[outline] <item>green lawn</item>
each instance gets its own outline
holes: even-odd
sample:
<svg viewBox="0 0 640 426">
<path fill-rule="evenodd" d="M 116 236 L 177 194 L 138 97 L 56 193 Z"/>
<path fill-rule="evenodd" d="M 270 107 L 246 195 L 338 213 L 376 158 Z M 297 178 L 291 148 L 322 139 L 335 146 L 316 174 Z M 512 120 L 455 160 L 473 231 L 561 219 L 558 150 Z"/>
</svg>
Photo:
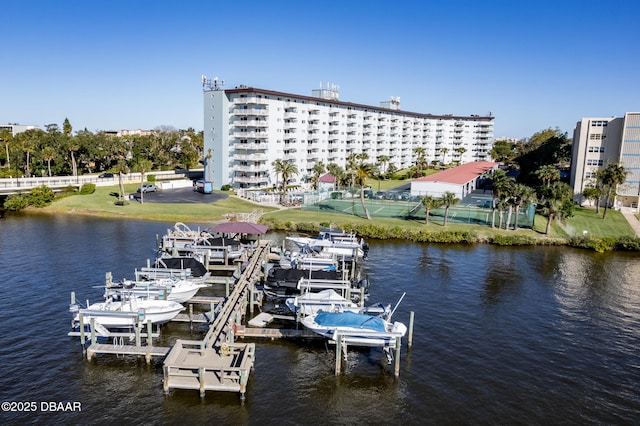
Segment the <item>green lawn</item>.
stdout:
<svg viewBox="0 0 640 426">
<path fill-rule="evenodd" d="M 408 229 L 425 229 L 429 231 L 471 231 L 481 236 L 491 237 L 500 233 L 513 234 L 514 231 L 493 229 L 489 226 L 450 223 L 445 228 L 441 221 L 432 221 L 426 226 L 423 220 L 408 220 L 386 217 L 375 217 L 370 221 L 360 216 L 322 211 L 304 210 L 297 208 L 283 210 L 253 203 L 231 195 L 227 199 L 213 203 L 173 204 L 159 203 L 147 203 L 143 204 L 133 201 L 124 206 L 117 206 L 113 203 L 117 198 L 117 186 L 112 187 L 98 187 L 94 193 L 89 195 L 74 195 L 59 199 L 42 211 L 54 213 L 58 212 L 88 214 L 112 217 L 125 217 L 172 222 L 203 222 L 220 220 L 230 213 L 249 213 L 258 209 L 263 211 L 265 219 L 271 217 L 280 222 L 324 224 L 331 224 L 337 227 L 347 227 L 356 224 L 371 224 Z M 576 235 L 581 236 L 586 229 L 588 237 L 610 237 L 635 236 L 634 231 L 620 212 L 613 210 L 608 210 L 606 219 L 602 220 L 602 211 L 597 215 L 594 209 L 576 208 L 574 216 L 563 223 L 553 222 L 549 238 L 565 238 Z M 525 236 L 540 237 L 545 233 L 547 218 L 536 214 L 534 229 L 518 229 L 518 233 Z M 125 185 L 125 192 L 134 192 L 138 184 Z M 382 181 L 388 183 L 390 188 L 400 185 L 403 181 Z"/>
<path fill-rule="evenodd" d="M 631 236 L 636 235 L 624 216 L 619 211 L 608 209 L 606 219 L 602 219 L 603 212 L 602 208 L 598 214 L 594 209 L 580 208 L 576 208 L 574 212 L 574 216 L 566 220 L 564 226 L 565 231 L 571 236 L 576 235 L 583 235 L 583 231 L 587 231 L 587 235 L 597 237 L 614 237 Z"/>
<path fill-rule="evenodd" d="M 57 212 L 73 212 L 103 216 L 118 217 L 127 217 L 171 222 L 214 221 L 223 219 L 226 214 L 233 213 L 249 213 L 258 209 L 266 212 L 278 209 L 252 203 L 233 196 L 221 201 L 213 203 L 170 204 L 166 203 L 147 203 L 141 204 L 136 201 L 130 201 L 128 205 L 118 206 L 113 203 L 117 200 L 117 186 L 98 187 L 94 193 L 89 195 L 74 195 L 59 199 L 43 210 Z M 132 193 L 136 191 L 137 184 L 125 185 L 125 192 Z"/>
</svg>

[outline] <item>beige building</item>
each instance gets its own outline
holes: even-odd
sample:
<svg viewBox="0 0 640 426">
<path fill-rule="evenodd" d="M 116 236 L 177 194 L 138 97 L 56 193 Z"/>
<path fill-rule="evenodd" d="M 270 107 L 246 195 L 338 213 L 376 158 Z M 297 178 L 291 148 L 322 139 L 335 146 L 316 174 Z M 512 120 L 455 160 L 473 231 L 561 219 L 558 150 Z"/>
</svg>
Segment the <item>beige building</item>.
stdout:
<svg viewBox="0 0 640 426">
<path fill-rule="evenodd" d="M 588 203 L 582 195 L 583 189 L 596 184 L 596 172 L 609 164 L 620 164 L 628 171 L 627 178 L 624 184 L 618 186 L 614 202 L 615 209 L 624 207 L 638 209 L 638 203 L 640 196 L 640 113 L 626 113 L 624 117 L 584 118 L 576 124 L 573 138 L 571 162 L 571 172 L 570 183 L 574 191 L 574 202 L 581 204 Z"/>
</svg>

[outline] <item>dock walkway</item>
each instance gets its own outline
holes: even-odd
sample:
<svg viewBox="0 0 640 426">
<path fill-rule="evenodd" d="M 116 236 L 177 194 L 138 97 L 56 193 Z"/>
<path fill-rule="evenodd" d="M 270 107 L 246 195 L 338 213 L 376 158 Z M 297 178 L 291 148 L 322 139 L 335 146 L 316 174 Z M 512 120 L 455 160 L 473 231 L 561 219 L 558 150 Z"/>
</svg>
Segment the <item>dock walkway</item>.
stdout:
<svg viewBox="0 0 640 426">
<path fill-rule="evenodd" d="M 202 397 L 207 390 L 239 392 L 243 400 L 250 372 L 253 367 L 255 356 L 255 343 L 238 343 L 234 341 L 235 335 L 249 304 L 253 302 L 255 285 L 259 280 L 262 273 L 262 264 L 269 252 L 269 241 L 262 241 L 252 255 L 245 270 L 238 280 L 233 290 L 215 317 L 207 333 L 202 340 L 177 340 L 165 359 L 163 367 L 164 375 L 164 390 L 166 394 L 172 389 L 198 389 Z"/>
</svg>

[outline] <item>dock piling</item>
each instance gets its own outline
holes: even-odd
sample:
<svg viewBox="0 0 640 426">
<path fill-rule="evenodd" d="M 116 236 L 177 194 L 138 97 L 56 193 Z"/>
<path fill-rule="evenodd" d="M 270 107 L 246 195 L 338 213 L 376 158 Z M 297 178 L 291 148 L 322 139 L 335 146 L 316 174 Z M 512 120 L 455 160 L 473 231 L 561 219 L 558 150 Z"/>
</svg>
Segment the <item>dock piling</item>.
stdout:
<svg viewBox="0 0 640 426">
<path fill-rule="evenodd" d="M 414 311 L 410 311 L 410 317 L 408 334 L 408 338 L 407 347 L 411 349 L 413 336 L 414 320 Z"/>
</svg>

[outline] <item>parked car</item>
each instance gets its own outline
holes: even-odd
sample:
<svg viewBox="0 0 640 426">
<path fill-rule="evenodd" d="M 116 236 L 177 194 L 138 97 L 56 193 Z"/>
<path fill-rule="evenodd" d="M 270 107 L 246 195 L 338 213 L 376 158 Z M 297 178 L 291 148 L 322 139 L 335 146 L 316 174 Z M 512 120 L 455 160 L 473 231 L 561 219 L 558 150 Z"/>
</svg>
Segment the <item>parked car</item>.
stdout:
<svg viewBox="0 0 640 426">
<path fill-rule="evenodd" d="M 386 195 L 386 192 L 382 191 L 377 191 L 375 194 L 375 198 L 378 199 L 385 199 Z"/>
<path fill-rule="evenodd" d="M 159 189 L 158 188 L 156 185 L 152 184 L 144 184 L 137 188 L 137 192 L 145 192 L 143 193 L 150 192 L 155 192 Z"/>
<path fill-rule="evenodd" d="M 113 178 L 114 176 L 114 174 L 110 172 L 106 172 L 99 175 L 98 178 Z"/>
</svg>

